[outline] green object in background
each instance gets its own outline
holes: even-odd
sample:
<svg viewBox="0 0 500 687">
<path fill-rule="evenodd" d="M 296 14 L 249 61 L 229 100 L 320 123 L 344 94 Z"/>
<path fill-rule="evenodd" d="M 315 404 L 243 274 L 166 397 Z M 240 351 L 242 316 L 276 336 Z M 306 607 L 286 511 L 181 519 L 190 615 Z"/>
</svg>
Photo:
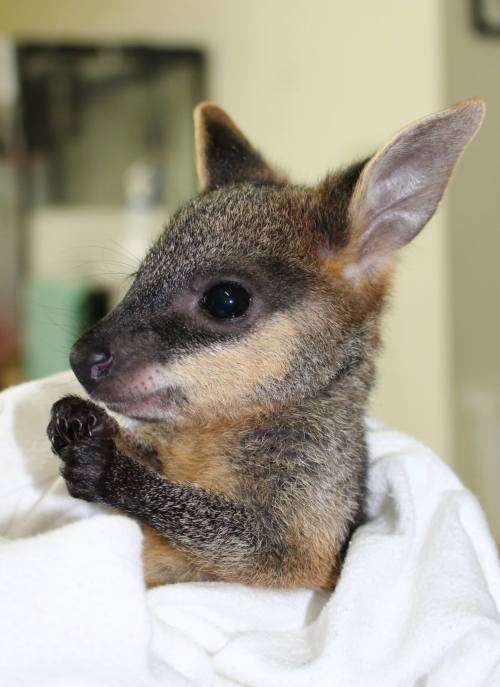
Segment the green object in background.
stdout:
<svg viewBox="0 0 500 687">
<path fill-rule="evenodd" d="M 27 379 L 38 378 L 68 369 L 70 348 L 76 340 L 86 329 L 103 316 L 107 310 L 107 296 L 103 290 L 97 290 L 85 282 L 78 280 L 31 278 L 26 281 L 23 302 L 23 342 L 24 372 Z"/>
</svg>

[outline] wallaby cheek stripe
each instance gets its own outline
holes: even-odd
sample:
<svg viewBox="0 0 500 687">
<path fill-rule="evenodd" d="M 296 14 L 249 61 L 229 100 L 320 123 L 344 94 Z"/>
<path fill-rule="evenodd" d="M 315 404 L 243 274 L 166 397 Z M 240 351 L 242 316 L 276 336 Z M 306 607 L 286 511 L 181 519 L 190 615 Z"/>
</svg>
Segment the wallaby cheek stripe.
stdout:
<svg viewBox="0 0 500 687">
<path fill-rule="evenodd" d="M 194 354 L 181 359 L 166 368 L 169 374 L 180 383 L 189 400 L 190 405 L 194 408 L 210 407 L 212 412 L 218 407 L 218 412 L 231 412 L 231 407 L 238 408 L 241 403 L 255 395 L 256 387 L 265 387 L 270 380 L 284 377 L 295 348 L 294 341 L 298 331 L 297 325 L 287 316 L 275 316 L 259 326 L 257 330 L 243 340 L 234 344 L 221 346 L 214 345 L 207 351 Z"/>
</svg>

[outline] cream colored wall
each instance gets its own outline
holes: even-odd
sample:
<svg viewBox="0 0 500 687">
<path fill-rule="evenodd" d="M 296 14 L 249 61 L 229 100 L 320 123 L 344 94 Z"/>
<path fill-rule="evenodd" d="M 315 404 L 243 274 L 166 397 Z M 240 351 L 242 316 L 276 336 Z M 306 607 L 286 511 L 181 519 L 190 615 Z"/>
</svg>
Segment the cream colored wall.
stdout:
<svg viewBox="0 0 500 687">
<path fill-rule="evenodd" d="M 481 133 L 469 151 L 468 162 L 456 175 L 450 196 L 450 215 L 452 231 L 451 251 L 452 325 L 454 360 L 453 369 L 457 467 L 469 486 L 477 493 L 488 515 L 496 539 L 500 544 L 500 500 L 498 496 L 500 476 L 500 272 L 498 267 L 500 252 L 500 145 L 499 134 L 500 112 L 500 93 L 498 75 L 500 64 L 500 38 L 481 35 L 471 25 L 468 0 L 445 0 L 443 7 L 446 30 L 444 43 L 445 89 L 450 99 L 462 98 L 466 93 L 484 96 L 487 104 L 487 113 Z"/>
<path fill-rule="evenodd" d="M 209 96 L 227 108 L 254 141 L 298 180 L 313 181 L 329 168 L 369 153 L 395 130 L 411 120 L 443 106 L 439 45 L 439 4 L 433 0 L 348 3 L 343 0 L 208 0 L 144 0 L 140 2 L 103 0 L 3 0 L 0 9 L 0 31 L 22 38 L 77 40 L 148 41 L 206 48 L 209 58 Z M 434 447 L 445 459 L 452 461 L 451 417 L 449 410 L 450 368 L 445 215 L 443 209 L 403 257 L 390 315 L 386 319 L 386 345 L 380 366 L 379 384 L 373 400 L 373 412 L 388 423 L 414 434 Z"/>
</svg>

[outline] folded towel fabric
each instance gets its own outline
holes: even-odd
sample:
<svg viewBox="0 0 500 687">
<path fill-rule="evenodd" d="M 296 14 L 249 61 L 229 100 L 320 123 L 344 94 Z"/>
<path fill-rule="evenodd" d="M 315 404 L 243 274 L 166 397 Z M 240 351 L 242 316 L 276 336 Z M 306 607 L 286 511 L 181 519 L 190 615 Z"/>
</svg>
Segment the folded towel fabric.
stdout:
<svg viewBox="0 0 500 687">
<path fill-rule="evenodd" d="M 500 568 L 497 553 L 477 500 L 431 451 L 409 437 L 368 422 L 371 461 L 369 475 L 369 520 L 353 536 L 338 586 L 332 595 L 308 590 L 276 591 L 223 583 L 186 583 L 145 590 L 142 579 L 140 528 L 132 520 L 70 497 L 58 473 L 59 463 L 51 453 L 44 433 L 51 404 L 63 394 L 81 392 L 70 372 L 17 387 L 0 394 L 0 687 L 99 687 L 186 686 L 317 687 L 471 687 L 500 686 Z"/>
</svg>

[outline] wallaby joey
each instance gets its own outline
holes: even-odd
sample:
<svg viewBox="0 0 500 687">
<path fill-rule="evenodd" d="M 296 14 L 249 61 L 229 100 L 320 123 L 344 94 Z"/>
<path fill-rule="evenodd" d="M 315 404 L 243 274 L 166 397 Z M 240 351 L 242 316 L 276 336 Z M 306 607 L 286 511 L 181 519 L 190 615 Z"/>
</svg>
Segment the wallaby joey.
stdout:
<svg viewBox="0 0 500 687">
<path fill-rule="evenodd" d="M 70 356 L 72 369 L 92 400 L 67 395 L 54 404 L 48 432 L 53 449 L 62 460 L 62 473 L 71 496 L 111 506 L 141 522 L 144 533 L 144 566 L 147 585 L 190 580 L 221 580 L 284 588 L 334 588 L 350 534 L 363 520 L 367 458 L 364 424 L 367 398 L 374 379 L 374 361 L 379 344 L 379 321 L 391 280 L 395 251 L 415 237 L 435 211 L 459 156 L 479 127 L 485 110 L 482 100 L 468 100 L 407 126 L 373 157 L 329 175 L 314 187 L 293 184 L 269 166 L 225 113 L 212 103 L 202 103 L 194 110 L 200 195 L 179 210 L 149 252 L 121 304 L 76 341 Z"/>
</svg>

